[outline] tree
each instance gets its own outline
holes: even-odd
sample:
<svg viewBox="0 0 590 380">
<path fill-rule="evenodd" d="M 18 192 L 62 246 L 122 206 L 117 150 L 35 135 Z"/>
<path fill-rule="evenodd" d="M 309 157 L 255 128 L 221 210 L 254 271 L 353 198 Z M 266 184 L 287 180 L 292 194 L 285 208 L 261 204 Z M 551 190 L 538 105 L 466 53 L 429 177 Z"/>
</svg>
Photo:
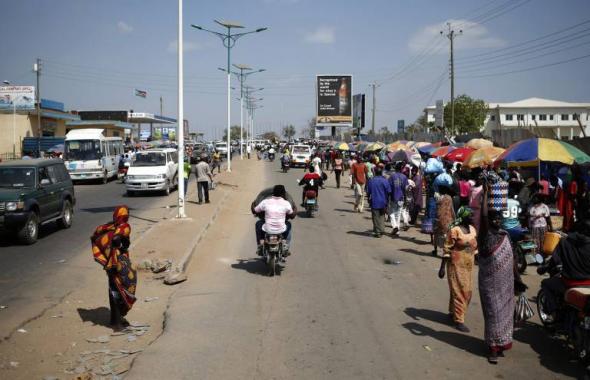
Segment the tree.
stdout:
<svg viewBox="0 0 590 380">
<path fill-rule="evenodd" d="M 308 121 L 307 126 L 302 129 L 301 132 L 301 136 L 305 138 L 309 138 L 311 139 L 315 138 L 316 119 L 313 117 Z"/>
<path fill-rule="evenodd" d="M 295 136 L 296 132 L 295 127 L 292 125 L 288 125 L 283 127 L 282 132 L 283 137 L 284 137 L 289 141 Z"/>
<path fill-rule="evenodd" d="M 267 131 L 262 134 L 262 138 L 266 140 L 271 140 L 269 141 L 275 142 L 279 140 L 279 136 L 273 131 Z"/>
<path fill-rule="evenodd" d="M 378 135 L 380 140 L 387 143 L 393 141 L 393 135 L 389 130 L 387 126 L 383 126 L 379 131 L 379 133 Z"/>
<path fill-rule="evenodd" d="M 231 126 L 230 131 L 230 139 L 233 141 L 239 141 L 240 139 L 240 126 Z M 225 128 L 222 140 L 223 141 L 227 141 L 227 131 Z M 244 130 L 244 140 L 246 137 L 246 130 Z"/>
<path fill-rule="evenodd" d="M 454 102 L 454 130 L 451 130 L 451 106 L 450 102 L 445 105 L 444 112 L 444 122 L 446 132 L 451 135 L 457 135 L 475 132 L 479 132 L 483 126 L 484 121 L 488 111 L 488 106 L 482 99 L 473 99 L 467 95 L 463 94 L 456 98 Z"/>
</svg>

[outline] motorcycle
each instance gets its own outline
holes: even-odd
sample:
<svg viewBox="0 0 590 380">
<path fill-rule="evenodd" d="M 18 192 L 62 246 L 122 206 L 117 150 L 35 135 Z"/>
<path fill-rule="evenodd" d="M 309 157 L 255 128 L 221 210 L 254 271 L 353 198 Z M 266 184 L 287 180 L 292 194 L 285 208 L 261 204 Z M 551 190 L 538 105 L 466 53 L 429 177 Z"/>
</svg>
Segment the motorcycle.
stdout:
<svg viewBox="0 0 590 380">
<path fill-rule="evenodd" d="M 318 206 L 317 193 L 313 190 L 309 190 L 305 192 L 304 205 L 306 212 L 306 216 L 309 218 L 313 217 L 313 213 L 318 211 Z"/>
<path fill-rule="evenodd" d="M 290 168 L 290 163 L 288 159 L 284 159 L 281 161 L 282 171 L 283 173 L 287 173 Z"/>
<path fill-rule="evenodd" d="M 558 300 L 558 305 L 554 313 L 549 313 L 547 310 L 548 297 L 550 297 L 542 287 L 537 294 L 537 304 L 538 314 L 542 323 L 545 328 L 553 333 L 558 333 L 564 335 L 573 348 L 576 357 L 587 365 L 590 363 L 590 287 L 574 287 L 566 290 L 563 299 Z M 540 275 L 549 272 L 550 277 L 561 277 L 561 266 L 550 267 L 548 264 L 540 266 L 537 271 Z"/>
<path fill-rule="evenodd" d="M 520 274 L 523 274 L 529 264 L 542 264 L 544 260 L 542 256 L 534 253 L 537 251 L 537 245 L 528 234 L 528 230 L 523 230 L 518 233 L 510 233 L 510 237 L 516 250 L 517 262 L 517 269 Z"/>
<path fill-rule="evenodd" d="M 272 234 L 266 233 L 265 236 L 263 248 L 263 253 L 262 257 L 266 264 L 268 271 L 268 275 L 272 277 L 273 276 L 280 273 L 281 268 L 280 264 L 285 262 L 284 261 L 286 250 L 286 243 L 283 238 L 281 234 Z"/>
<path fill-rule="evenodd" d="M 117 176 L 120 181 L 120 183 L 125 183 L 126 177 L 127 177 L 127 173 L 130 166 L 130 164 L 129 162 L 125 162 L 122 167 L 119 168 Z"/>
<path fill-rule="evenodd" d="M 272 161 L 270 162 L 274 161 L 275 157 L 275 153 L 268 153 L 268 157 L 269 161 Z"/>
</svg>

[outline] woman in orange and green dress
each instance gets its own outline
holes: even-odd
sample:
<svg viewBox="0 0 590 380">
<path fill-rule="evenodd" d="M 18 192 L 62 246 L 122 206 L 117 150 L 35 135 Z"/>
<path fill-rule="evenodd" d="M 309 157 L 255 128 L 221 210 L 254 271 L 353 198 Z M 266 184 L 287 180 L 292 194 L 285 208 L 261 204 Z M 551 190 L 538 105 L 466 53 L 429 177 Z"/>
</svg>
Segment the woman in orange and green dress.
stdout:
<svg viewBox="0 0 590 380">
<path fill-rule="evenodd" d="M 93 256 L 95 261 L 99 263 L 107 273 L 108 281 L 111 316 L 110 323 L 115 330 L 120 330 L 126 323 L 124 317 L 132 307 L 136 299 L 135 295 L 137 282 L 137 274 L 131 263 L 128 250 L 130 243 L 131 228 L 128 222 L 130 209 L 126 206 L 119 206 L 114 209 L 112 222 L 101 225 L 96 228 L 91 238 Z"/>
</svg>

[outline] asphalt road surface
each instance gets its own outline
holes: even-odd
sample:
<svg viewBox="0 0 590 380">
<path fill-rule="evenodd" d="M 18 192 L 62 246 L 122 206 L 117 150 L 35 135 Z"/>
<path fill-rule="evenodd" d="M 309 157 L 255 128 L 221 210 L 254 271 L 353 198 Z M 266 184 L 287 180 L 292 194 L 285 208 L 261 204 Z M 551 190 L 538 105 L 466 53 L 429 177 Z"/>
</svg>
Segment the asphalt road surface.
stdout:
<svg viewBox="0 0 590 380">
<path fill-rule="evenodd" d="M 481 379 L 542 379 L 573 378 L 580 375 L 580 367 L 570 360 L 569 354 L 560 340 L 550 338 L 539 326 L 537 318 L 515 331 L 514 348 L 495 366 L 487 363 L 483 335 L 483 318 L 476 289 L 465 323 L 472 329 L 470 334 L 460 333 L 449 324 L 447 313 L 449 292 L 447 282 L 436 278 L 440 259 L 432 257 L 428 237 L 413 229 L 394 239 L 388 236 L 378 239 L 370 237 L 371 223 L 369 211 L 359 214 L 352 211 L 352 192 L 347 188 L 335 189 L 333 178 L 320 193 L 320 212 L 312 219 L 300 217 L 294 221 L 293 254 L 281 276 L 267 277 L 265 267 L 255 256 L 254 220 L 249 213 L 249 204 L 259 190 L 276 183 L 284 183 L 297 200 L 301 194 L 295 180 L 304 173 L 299 168 L 286 174 L 279 173 L 279 162 L 269 163 L 267 179 L 253 179 L 251 184 L 241 184 L 241 198 L 230 203 L 207 234 L 189 268 L 189 281 L 182 285 L 171 299 L 163 335 L 138 357 L 127 379 L 165 378 L 184 379 L 453 379 L 476 376 Z M 530 286 L 529 298 L 534 298 L 540 279 L 537 274 L 523 277 Z"/>
<path fill-rule="evenodd" d="M 130 197 L 125 196 L 125 185 L 114 180 L 106 184 L 79 184 L 75 186 L 77 200 L 72 228 L 65 230 L 60 229 L 54 222 L 41 228 L 38 242 L 32 246 L 20 245 L 12 236 L 3 235 L 0 240 L 0 304 L 8 307 L 0 311 L 0 335 L 5 338 L 24 322 L 36 317 L 41 311 L 56 303 L 78 286 L 84 282 L 85 278 L 97 264 L 92 261 L 89 238 L 97 225 L 111 221 L 114 207 L 121 204 L 127 204 L 132 210 L 133 233 L 136 237 L 172 210 L 165 207 L 176 204 L 177 193 L 173 192 L 169 197 L 158 194 Z"/>
</svg>

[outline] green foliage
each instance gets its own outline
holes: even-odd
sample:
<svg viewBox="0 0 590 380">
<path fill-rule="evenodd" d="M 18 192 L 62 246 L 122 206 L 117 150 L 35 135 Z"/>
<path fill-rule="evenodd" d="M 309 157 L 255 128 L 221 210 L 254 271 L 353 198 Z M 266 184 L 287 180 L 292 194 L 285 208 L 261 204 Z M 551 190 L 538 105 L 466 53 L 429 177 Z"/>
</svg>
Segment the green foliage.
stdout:
<svg viewBox="0 0 590 380">
<path fill-rule="evenodd" d="M 295 128 L 293 125 L 287 125 L 283 127 L 282 132 L 283 137 L 289 141 L 294 137 L 296 133 L 296 129 Z"/>
<path fill-rule="evenodd" d="M 269 140 L 273 142 L 277 142 L 279 140 L 279 136 L 273 131 L 268 131 L 262 134 L 262 136 L 263 139 Z"/>
<path fill-rule="evenodd" d="M 236 126 L 231 126 L 230 131 L 230 137 L 232 141 L 239 141 L 240 139 L 240 126 L 238 125 Z M 222 141 L 226 141 L 227 139 L 227 131 L 225 128 L 222 140 Z M 244 129 L 243 134 L 243 138 L 246 139 L 246 137 L 247 129 Z"/>
<path fill-rule="evenodd" d="M 479 132 L 483 126 L 484 121 L 488 110 L 487 104 L 482 99 L 474 99 L 466 95 L 461 95 L 455 98 L 454 111 L 454 131 L 451 127 L 451 105 L 449 101 L 445 106 L 444 111 L 444 123 L 447 134 L 453 135 L 457 135 L 475 132 Z"/>
</svg>

